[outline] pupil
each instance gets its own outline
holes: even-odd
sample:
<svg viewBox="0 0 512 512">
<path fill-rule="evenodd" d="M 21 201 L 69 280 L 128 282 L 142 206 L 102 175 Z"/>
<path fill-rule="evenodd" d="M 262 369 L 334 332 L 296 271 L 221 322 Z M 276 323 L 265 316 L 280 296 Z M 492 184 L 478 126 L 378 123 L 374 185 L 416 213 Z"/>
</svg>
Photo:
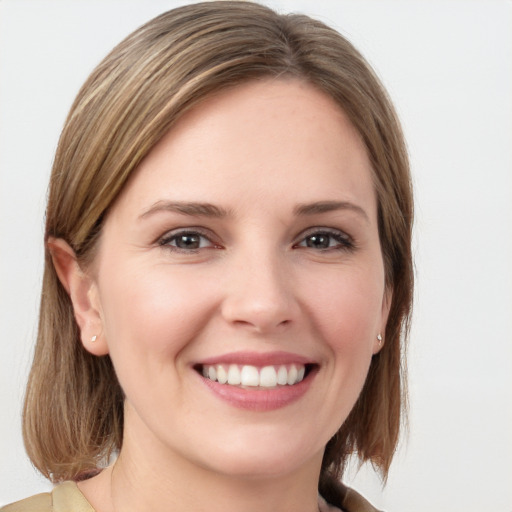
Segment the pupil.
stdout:
<svg viewBox="0 0 512 512">
<path fill-rule="evenodd" d="M 176 242 L 176 243 L 179 248 L 194 249 L 199 248 L 199 237 L 196 235 L 190 234 L 180 235 L 179 237 Z"/>
<path fill-rule="evenodd" d="M 317 248 L 328 248 L 329 246 L 329 236 L 327 235 L 313 235 L 308 238 L 307 245 L 308 247 Z"/>
</svg>

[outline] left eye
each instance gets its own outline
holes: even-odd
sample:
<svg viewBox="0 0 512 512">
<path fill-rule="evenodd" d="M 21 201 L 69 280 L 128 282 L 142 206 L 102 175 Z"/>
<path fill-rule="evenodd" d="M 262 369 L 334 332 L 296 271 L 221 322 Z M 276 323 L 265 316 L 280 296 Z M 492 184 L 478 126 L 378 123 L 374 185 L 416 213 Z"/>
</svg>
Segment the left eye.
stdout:
<svg viewBox="0 0 512 512">
<path fill-rule="evenodd" d="M 348 236 L 341 233 L 331 232 L 314 232 L 303 238 L 296 246 L 299 247 L 304 247 L 321 250 L 332 249 L 347 249 L 352 247 L 352 244 Z"/>
<path fill-rule="evenodd" d="M 175 233 L 164 237 L 160 242 L 160 246 L 166 246 L 184 251 L 192 251 L 207 247 L 210 247 L 214 245 L 207 237 L 197 232 L 183 232 Z"/>
</svg>

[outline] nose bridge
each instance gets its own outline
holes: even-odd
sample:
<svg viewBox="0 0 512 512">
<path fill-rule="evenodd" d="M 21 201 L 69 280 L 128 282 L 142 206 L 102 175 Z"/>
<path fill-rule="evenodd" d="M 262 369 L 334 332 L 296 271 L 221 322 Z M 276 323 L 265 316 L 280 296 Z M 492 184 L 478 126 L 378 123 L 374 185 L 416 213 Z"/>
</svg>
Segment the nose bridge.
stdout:
<svg viewBox="0 0 512 512">
<path fill-rule="evenodd" d="M 258 332 L 267 332 L 277 328 L 281 328 L 293 321 L 296 316 L 298 307 L 294 293 L 289 264 L 285 253 L 271 246 L 263 244 L 256 249 L 254 247 L 238 251 L 229 265 L 225 298 L 223 304 L 223 316 L 227 321 L 248 327 Z"/>
</svg>

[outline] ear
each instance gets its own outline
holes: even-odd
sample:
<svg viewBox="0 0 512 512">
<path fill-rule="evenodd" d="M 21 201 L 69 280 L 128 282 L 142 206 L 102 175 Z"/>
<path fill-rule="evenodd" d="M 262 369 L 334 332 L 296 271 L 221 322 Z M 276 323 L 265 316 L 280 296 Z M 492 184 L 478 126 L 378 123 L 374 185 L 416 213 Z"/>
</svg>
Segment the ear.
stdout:
<svg viewBox="0 0 512 512">
<path fill-rule="evenodd" d="M 100 356 L 108 353 L 108 346 L 103 331 L 103 324 L 98 290 L 96 282 L 87 272 L 83 271 L 78 263 L 75 253 L 68 243 L 62 239 L 50 238 L 47 243 L 58 278 L 70 297 L 73 306 L 75 319 L 80 329 L 81 340 L 85 349 L 95 355 Z"/>
<path fill-rule="evenodd" d="M 391 288 L 387 285 L 384 293 L 382 302 L 381 313 L 380 328 L 378 333 L 376 333 L 375 338 L 373 349 L 373 354 L 377 354 L 383 347 L 385 343 L 385 337 L 386 327 L 391 305 L 393 293 Z"/>
</svg>

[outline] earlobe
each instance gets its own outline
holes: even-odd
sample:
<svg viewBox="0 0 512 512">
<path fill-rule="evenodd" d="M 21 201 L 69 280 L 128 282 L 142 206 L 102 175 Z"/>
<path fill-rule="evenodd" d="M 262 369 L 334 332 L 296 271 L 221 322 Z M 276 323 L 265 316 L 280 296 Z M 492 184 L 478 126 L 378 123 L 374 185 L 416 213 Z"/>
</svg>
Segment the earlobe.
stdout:
<svg viewBox="0 0 512 512">
<path fill-rule="evenodd" d="M 373 349 L 373 354 L 377 354 L 383 347 L 385 343 L 384 335 L 385 331 L 392 301 L 392 290 L 387 287 L 384 293 L 382 304 L 381 317 L 380 331 L 376 334 Z"/>
<path fill-rule="evenodd" d="M 373 355 L 379 353 L 383 346 L 384 342 L 383 338 L 381 333 L 379 332 L 376 337 L 374 342 L 373 349 Z"/>
<path fill-rule="evenodd" d="M 50 238 L 47 243 L 58 278 L 70 297 L 73 307 L 75 319 L 80 329 L 81 339 L 84 348 L 93 354 L 98 356 L 108 354 L 108 349 L 105 338 L 101 335 L 102 327 L 101 309 L 98 296 L 96 283 L 88 273 L 83 271 L 78 262 L 74 251 L 64 239 Z"/>
</svg>

